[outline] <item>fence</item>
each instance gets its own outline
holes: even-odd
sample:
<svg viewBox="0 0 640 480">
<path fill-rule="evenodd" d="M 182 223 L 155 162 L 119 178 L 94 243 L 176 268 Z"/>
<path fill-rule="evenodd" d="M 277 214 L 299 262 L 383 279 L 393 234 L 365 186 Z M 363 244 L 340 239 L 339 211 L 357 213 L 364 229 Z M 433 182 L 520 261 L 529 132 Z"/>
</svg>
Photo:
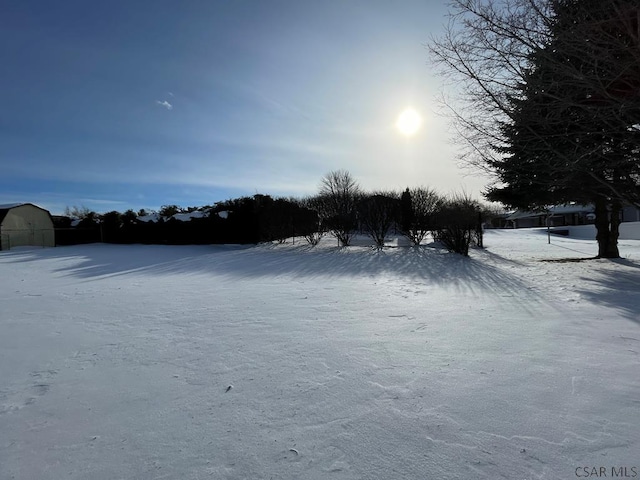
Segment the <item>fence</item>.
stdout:
<svg viewBox="0 0 640 480">
<path fill-rule="evenodd" d="M 0 234 L 0 250 L 9 250 L 12 248 L 19 246 L 55 246 L 55 235 L 53 229 L 3 229 L 3 233 Z"/>
</svg>

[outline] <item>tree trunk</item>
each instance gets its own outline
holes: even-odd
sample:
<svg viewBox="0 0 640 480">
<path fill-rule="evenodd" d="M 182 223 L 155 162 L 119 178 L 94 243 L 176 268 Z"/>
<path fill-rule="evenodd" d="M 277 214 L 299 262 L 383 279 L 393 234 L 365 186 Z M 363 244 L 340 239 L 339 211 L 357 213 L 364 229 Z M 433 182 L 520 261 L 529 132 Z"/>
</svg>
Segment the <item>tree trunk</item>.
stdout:
<svg viewBox="0 0 640 480">
<path fill-rule="evenodd" d="M 619 202 L 615 201 L 610 204 L 611 209 L 610 213 L 607 207 L 607 200 L 603 198 L 598 198 L 595 203 L 595 216 L 596 214 L 595 224 L 597 232 L 596 239 L 598 243 L 598 254 L 597 258 L 620 258 L 618 247 L 618 242 L 621 206 Z"/>
</svg>

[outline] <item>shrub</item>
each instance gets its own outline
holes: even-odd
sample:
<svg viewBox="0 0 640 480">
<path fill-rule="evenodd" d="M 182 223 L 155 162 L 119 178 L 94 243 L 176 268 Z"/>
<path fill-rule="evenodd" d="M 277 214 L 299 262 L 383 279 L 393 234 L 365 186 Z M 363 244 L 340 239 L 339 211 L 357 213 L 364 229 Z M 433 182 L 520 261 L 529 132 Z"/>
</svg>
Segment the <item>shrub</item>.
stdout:
<svg viewBox="0 0 640 480">
<path fill-rule="evenodd" d="M 377 192 L 363 198 L 358 204 L 358 215 L 361 227 L 364 232 L 372 238 L 377 248 L 384 248 L 385 238 L 393 226 L 397 223 L 399 216 L 400 204 L 398 196 L 395 192 Z"/>
<path fill-rule="evenodd" d="M 469 248 L 473 240 L 481 247 L 482 243 L 481 211 L 479 203 L 465 194 L 458 194 L 445 201 L 439 210 L 437 217 L 437 227 L 435 236 L 445 247 L 448 251 L 458 253 L 468 257 Z"/>
<path fill-rule="evenodd" d="M 443 205 L 444 200 L 435 190 L 425 187 L 418 187 L 411 189 L 407 188 L 403 193 L 400 200 L 400 214 L 401 212 L 400 224 L 402 232 L 409 240 L 413 245 L 419 245 L 423 240 L 428 232 L 433 232 L 436 228 L 436 216 L 438 211 Z"/>
</svg>

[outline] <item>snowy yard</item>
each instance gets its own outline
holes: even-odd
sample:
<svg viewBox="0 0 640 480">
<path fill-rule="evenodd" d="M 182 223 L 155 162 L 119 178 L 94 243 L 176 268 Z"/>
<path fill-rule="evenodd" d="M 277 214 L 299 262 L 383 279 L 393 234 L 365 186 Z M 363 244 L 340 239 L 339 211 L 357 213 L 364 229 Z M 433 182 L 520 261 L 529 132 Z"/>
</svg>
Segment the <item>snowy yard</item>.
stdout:
<svg viewBox="0 0 640 480">
<path fill-rule="evenodd" d="M 89 245 L 46 249 L 20 249 L 0 253 L 0 479 L 511 479 L 576 479 L 604 467 L 607 479 L 624 467 L 628 478 L 640 475 L 640 241 L 622 240 L 620 261 L 552 262 L 540 260 L 590 257 L 597 252 L 595 241 L 553 237 L 551 246 L 540 231 L 488 231 L 485 250 L 473 250 L 469 259 L 432 248 L 390 248 L 380 252 L 364 247 L 337 248 L 329 239 L 314 250 L 304 245 L 198 246 Z"/>
</svg>

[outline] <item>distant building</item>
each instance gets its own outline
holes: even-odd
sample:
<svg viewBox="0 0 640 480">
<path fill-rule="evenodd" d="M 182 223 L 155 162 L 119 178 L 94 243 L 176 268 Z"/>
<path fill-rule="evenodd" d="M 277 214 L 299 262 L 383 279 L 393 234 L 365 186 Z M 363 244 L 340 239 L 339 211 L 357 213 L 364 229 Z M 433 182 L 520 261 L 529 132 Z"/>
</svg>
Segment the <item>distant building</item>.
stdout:
<svg viewBox="0 0 640 480">
<path fill-rule="evenodd" d="M 592 224 L 595 218 L 593 205 L 585 205 L 569 204 L 551 207 L 548 211 L 544 212 L 516 211 L 507 217 L 508 225 L 514 228 L 520 228 L 554 226 L 577 225 Z"/>
<path fill-rule="evenodd" d="M 55 246 L 55 232 L 52 218 L 49 211 L 30 203 L 17 203 L 13 204 L 0 205 L 0 250 L 6 250 L 18 246 Z"/>
<path fill-rule="evenodd" d="M 628 205 L 623 207 L 622 214 L 622 222 L 640 222 L 640 208 L 634 206 Z"/>
<path fill-rule="evenodd" d="M 511 214 L 506 218 L 507 226 L 513 228 L 573 226 L 594 224 L 595 218 L 595 207 L 591 205 L 568 204 L 550 207 L 547 211 L 542 211 L 534 212 L 517 210 Z M 634 206 L 627 205 L 623 207 L 621 214 L 621 222 L 633 222 L 640 221 L 640 209 Z"/>
</svg>

